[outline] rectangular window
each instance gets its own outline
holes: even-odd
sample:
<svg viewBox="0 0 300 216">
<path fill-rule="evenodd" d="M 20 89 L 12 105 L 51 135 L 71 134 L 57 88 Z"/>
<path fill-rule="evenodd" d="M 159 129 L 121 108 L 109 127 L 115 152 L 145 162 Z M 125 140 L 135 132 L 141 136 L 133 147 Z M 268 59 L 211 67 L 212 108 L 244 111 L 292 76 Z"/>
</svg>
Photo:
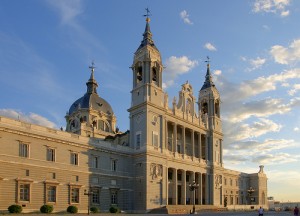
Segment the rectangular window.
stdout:
<svg viewBox="0 0 300 216">
<path fill-rule="evenodd" d="M 19 155 L 20 157 L 24 157 L 28 158 L 29 156 L 29 144 L 20 143 L 19 146 Z"/>
<path fill-rule="evenodd" d="M 76 165 L 78 165 L 78 153 L 72 152 L 71 153 L 71 164 Z"/>
<path fill-rule="evenodd" d="M 56 202 L 56 186 L 47 186 L 47 202 Z"/>
<path fill-rule="evenodd" d="M 173 174 L 172 172 L 168 172 L 168 180 L 172 180 Z"/>
<path fill-rule="evenodd" d="M 22 201 L 30 201 L 30 184 L 19 184 L 19 200 Z"/>
<path fill-rule="evenodd" d="M 140 149 L 141 143 L 141 132 L 137 132 L 139 133 L 136 133 L 136 149 Z"/>
<path fill-rule="evenodd" d="M 117 160 L 115 159 L 111 159 L 111 169 L 112 171 L 116 171 L 117 164 Z"/>
<path fill-rule="evenodd" d="M 111 195 L 111 204 L 117 204 L 117 192 L 112 192 Z"/>
<path fill-rule="evenodd" d="M 99 178 L 97 177 L 92 177 L 92 184 L 99 184 Z"/>
<path fill-rule="evenodd" d="M 55 159 L 55 149 L 49 148 L 47 148 L 47 161 L 53 161 L 54 163 Z"/>
<path fill-rule="evenodd" d="M 159 147 L 159 143 L 158 134 L 156 131 L 153 131 L 152 136 L 152 145 L 156 147 Z"/>
<path fill-rule="evenodd" d="M 29 170 L 26 169 L 25 172 L 25 176 L 29 176 L 30 174 Z"/>
<path fill-rule="evenodd" d="M 92 190 L 92 201 L 91 199 L 92 203 L 97 204 L 101 203 L 100 202 L 100 190 L 95 188 L 93 189 Z"/>
<path fill-rule="evenodd" d="M 79 176 L 77 175 L 73 175 L 71 178 L 72 182 L 78 182 L 79 180 Z"/>
<path fill-rule="evenodd" d="M 72 188 L 71 191 L 71 203 L 79 203 L 79 188 Z"/>
<path fill-rule="evenodd" d="M 182 175 L 183 174 L 179 173 L 177 175 L 177 180 L 180 181 L 182 180 Z"/>
<path fill-rule="evenodd" d="M 99 160 L 100 159 L 96 156 L 92 156 L 91 159 L 91 164 L 92 168 L 98 168 Z"/>
</svg>

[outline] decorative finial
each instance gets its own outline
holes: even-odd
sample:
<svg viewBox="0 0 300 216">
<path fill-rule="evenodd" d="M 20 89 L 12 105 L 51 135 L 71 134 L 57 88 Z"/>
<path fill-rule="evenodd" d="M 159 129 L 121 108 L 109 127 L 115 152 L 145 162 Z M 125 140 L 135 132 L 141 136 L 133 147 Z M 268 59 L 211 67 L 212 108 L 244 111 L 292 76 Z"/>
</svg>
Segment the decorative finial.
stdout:
<svg viewBox="0 0 300 216">
<path fill-rule="evenodd" d="M 149 8 L 148 7 L 144 10 L 146 10 L 146 14 L 144 15 L 146 18 L 146 22 L 150 22 L 150 20 L 149 16 L 151 16 L 151 14 Z"/>
<path fill-rule="evenodd" d="M 207 60 L 204 62 L 207 62 L 207 66 L 209 66 L 210 62 L 210 60 L 209 56 L 207 56 Z"/>
<path fill-rule="evenodd" d="M 94 61 L 92 61 L 91 66 L 88 67 L 90 68 L 92 73 L 94 73 L 94 71 L 96 67 L 95 68 L 94 64 L 95 66 Z"/>
</svg>

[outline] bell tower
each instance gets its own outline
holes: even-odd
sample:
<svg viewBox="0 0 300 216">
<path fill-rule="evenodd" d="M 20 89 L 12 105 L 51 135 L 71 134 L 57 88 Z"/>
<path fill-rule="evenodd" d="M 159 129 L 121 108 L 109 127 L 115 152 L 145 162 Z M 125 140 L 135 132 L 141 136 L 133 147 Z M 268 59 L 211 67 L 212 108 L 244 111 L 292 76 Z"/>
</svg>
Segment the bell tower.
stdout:
<svg viewBox="0 0 300 216">
<path fill-rule="evenodd" d="M 149 145 L 159 145 L 158 140 L 161 140 L 160 136 L 162 118 L 161 111 L 165 109 L 165 105 L 164 101 L 165 95 L 162 88 L 162 75 L 163 67 L 160 53 L 154 43 L 150 29 L 150 17 L 149 10 L 147 9 L 146 20 L 146 24 L 141 43 L 134 54 L 133 63 L 131 67 L 132 71 L 133 83 L 131 94 L 131 106 L 128 111 L 130 112 L 130 120 L 131 142 L 132 147 L 139 151 Z"/>
<path fill-rule="evenodd" d="M 207 70 L 204 83 L 199 93 L 199 97 L 198 101 L 199 107 L 199 113 L 208 130 L 208 160 L 213 164 L 217 165 L 222 166 L 223 163 L 222 158 L 222 142 L 223 138 L 222 129 L 222 124 L 220 116 L 220 95 L 218 91 L 213 82 L 210 70 L 210 61 L 208 56 L 207 58 Z"/>
<path fill-rule="evenodd" d="M 160 101 L 156 100 L 163 95 L 162 88 L 162 74 L 163 68 L 162 63 L 161 56 L 159 51 L 155 45 L 152 39 L 152 34 L 150 30 L 150 24 L 149 11 L 147 11 L 146 25 L 145 30 L 143 34 L 143 39 L 140 45 L 136 51 L 134 55 L 133 63 L 131 67 L 133 74 L 133 88 L 131 92 L 132 96 L 131 105 L 132 108 L 136 106 L 145 102 L 150 102 L 161 106 Z"/>
</svg>

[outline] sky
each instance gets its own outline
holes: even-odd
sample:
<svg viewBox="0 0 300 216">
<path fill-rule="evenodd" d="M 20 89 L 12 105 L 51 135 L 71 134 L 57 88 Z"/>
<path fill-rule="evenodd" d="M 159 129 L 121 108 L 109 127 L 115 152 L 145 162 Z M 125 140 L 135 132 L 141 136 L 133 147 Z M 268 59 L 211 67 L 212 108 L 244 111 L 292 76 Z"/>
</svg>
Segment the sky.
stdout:
<svg viewBox="0 0 300 216">
<path fill-rule="evenodd" d="M 110 103 L 117 118 L 117 124 L 121 131 L 129 130 L 129 114 L 127 110 L 130 106 L 132 83 L 132 74 L 131 67 L 134 53 L 140 44 L 145 27 L 145 8 L 149 7 L 151 14 L 150 26 L 155 45 L 160 51 L 165 68 L 163 74 L 163 86 L 171 101 L 174 96 L 178 97 L 181 85 L 187 81 L 193 86 L 196 98 L 204 82 L 206 70 L 205 60 L 209 55 L 213 80 L 221 96 L 221 113 L 224 136 L 224 163 L 225 168 L 251 173 L 259 172 L 259 165 L 264 165 L 264 170 L 268 177 L 268 196 L 272 196 L 279 201 L 300 201 L 300 79 L 300 0 L 232 0 L 228 1 L 216 0 L 163 0 L 105 0 L 101 1 L 91 0 L 0 0 L 0 115 L 6 116 L 53 128 L 65 127 L 65 115 L 72 103 L 86 92 L 86 83 L 89 78 L 91 61 L 95 63 L 95 78 L 98 83 L 98 94 Z"/>
</svg>

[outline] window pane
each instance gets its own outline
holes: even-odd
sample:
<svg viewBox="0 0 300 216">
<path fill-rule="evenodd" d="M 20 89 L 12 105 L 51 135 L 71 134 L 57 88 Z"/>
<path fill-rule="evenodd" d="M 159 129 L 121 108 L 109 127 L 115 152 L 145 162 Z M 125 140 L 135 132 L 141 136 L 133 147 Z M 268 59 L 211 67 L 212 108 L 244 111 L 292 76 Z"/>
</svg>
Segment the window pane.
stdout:
<svg viewBox="0 0 300 216">
<path fill-rule="evenodd" d="M 79 188 L 72 188 L 71 195 L 71 202 L 74 203 L 79 203 Z"/>
<path fill-rule="evenodd" d="M 30 184 L 20 184 L 19 189 L 20 189 L 19 191 L 20 201 L 29 201 L 30 189 Z"/>
<path fill-rule="evenodd" d="M 48 186 L 47 189 L 47 201 L 50 202 L 56 202 L 56 186 Z"/>
</svg>

